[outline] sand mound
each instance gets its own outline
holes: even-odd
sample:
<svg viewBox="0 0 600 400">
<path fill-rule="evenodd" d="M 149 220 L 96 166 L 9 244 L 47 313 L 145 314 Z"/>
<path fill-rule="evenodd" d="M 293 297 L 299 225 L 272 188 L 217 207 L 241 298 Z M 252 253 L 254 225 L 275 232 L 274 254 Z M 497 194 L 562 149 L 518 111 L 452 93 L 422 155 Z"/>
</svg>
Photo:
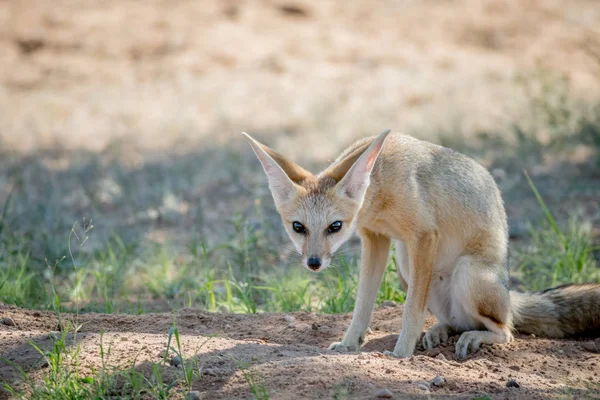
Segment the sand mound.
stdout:
<svg viewBox="0 0 600 400">
<path fill-rule="evenodd" d="M 449 344 L 430 352 L 419 349 L 413 358 L 400 360 L 384 357 L 381 351 L 393 348 L 401 322 L 402 306 L 376 309 L 370 334 L 361 354 L 339 354 L 325 350 L 332 341 L 339 340 L 350 320 L 351 315 L 317 315 L 309 313 L 243 315 L 211 313 L 186 308 L 176 313 L 133 315 L 82 314 L 77 318 L 81 327 L 75 339 L 81 348 L 80 370 L 86 373 L 101 368 L 100 345 L 101 332 L 105 350 L 110 347 L 109 366 L 121 369 L 134 368 L 150 376 L 153 364 L 162 362 L 160 354 L 166 347 L 169 328 L 175 319 L 180 333 L 185 357 L 198 357 L 203 369 L 202 377 L 194 381 L 193 388 L 211 399 L 252 397 L 238 362 L 245 362 L 262 377 L 270 397 L 276 399 L 303 398 L 375 398 L 381 389 L 388 389 L 397 398 L 428 396 L 470 398 L 485 394 L 492 398 L 542 398 L 577 397 L 600 398 L 600 356 L 593 342 L 583 341 L 551 340 L 520 336 L 512 344 L 486 346 L 463 362 L 456 362 L 453 353 L 454 337 Z M 50 347 L 52 333 L 58 329 L 58 321 L 54 313 L 20 309 L 12 306 L 0 306 L 0 320 L 10 318 L 15 326 L 0 323 L 0 357 L 14 361 L 35 377 L 45 373 L 41 357 L 26 341 L 32 341 L 43 347 Z M 19 378 L 19 372 L 3 365 L 0 369 L 0 381 L 11 381 Z M 181 370 L 167 364 L 162 368 L 165 381 L 174 380 L 181 376 Z M 438 374 L 446 380 L 442 386 L 431 385 L 432 381 Z M 514 379 L 520 387 L 507 387 L 507 381 Z M 75 315 L 65 314 L 63 318 L 73 320 Z M 183 397 L 185 393 L 181 389 L 175 396 Z"/>
</svg>

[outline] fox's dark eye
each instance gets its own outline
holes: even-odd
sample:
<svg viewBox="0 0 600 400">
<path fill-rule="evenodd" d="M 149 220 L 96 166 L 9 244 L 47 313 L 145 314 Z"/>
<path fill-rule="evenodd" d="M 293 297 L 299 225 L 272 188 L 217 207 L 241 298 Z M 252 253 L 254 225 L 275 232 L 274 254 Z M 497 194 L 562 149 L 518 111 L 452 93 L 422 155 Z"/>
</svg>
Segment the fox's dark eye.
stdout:
<svg viewBox="0 0 600 400">
<path fill-rule="evenodd" d="M 293 230 L 297 233 L 305 235 L 306 233 L 306 229 L 300 222 L 296 221 L 292 222 Z"/>
<path fill-rule="evenodd" d="M 329 234 L 337 232 L 341 230 L 342 226 L 342 222 L 340 221 L 336 221 L 330 225 L 327 230 L 328 235 Z"/>
</svg>

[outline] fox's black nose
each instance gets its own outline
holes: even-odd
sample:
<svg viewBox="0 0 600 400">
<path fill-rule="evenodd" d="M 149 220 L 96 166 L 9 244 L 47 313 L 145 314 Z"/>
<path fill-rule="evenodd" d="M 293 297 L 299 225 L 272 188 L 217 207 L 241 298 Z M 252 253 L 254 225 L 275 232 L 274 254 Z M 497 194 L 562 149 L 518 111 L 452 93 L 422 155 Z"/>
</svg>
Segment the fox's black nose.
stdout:
<svg viewBox="0 0 600 400">
<path fill-rule="evenodd" d="M 319 268 L 321 265 L 321 259 L 317 257 L 309 257 L 307 261 L 307 264 L 310 269 L 315 270 L 319 269 Z"/>
</svg>

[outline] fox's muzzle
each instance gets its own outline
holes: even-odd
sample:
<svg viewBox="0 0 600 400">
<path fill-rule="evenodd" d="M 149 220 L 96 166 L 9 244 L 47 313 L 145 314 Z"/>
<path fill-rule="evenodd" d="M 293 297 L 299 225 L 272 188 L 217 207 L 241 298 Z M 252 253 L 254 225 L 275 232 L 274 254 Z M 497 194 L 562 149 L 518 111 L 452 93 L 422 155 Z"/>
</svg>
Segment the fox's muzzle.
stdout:
<svg viewBox="0 0 600 400">
<path fill-rule="evenodd" d="M 307 262 L 307 266 L 314 271 L 316 271 L 321 267 L 322 263 L 320 258 L 318 257 L 312 256 L 308 258 Z"/>
</svg>

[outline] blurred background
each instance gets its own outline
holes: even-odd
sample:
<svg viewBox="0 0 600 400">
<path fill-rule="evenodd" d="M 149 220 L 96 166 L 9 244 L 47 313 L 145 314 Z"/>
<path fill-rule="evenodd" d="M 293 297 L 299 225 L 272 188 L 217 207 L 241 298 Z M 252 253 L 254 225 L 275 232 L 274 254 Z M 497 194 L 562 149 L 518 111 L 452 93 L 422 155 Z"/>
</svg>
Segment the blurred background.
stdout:
<svg viewBox="0 0 600 400">
<path fill-rule="evenodd" d="M 30 307 L 47 307 L 54 286 L 66 306 L 91 310 L 137 312 L 189 306 L 228 311 L 292 310 L 351 311 L 358 249 L 355 239 L 336 269 L 311 277 L 293 258 L 259 164 L 239 132 L 244 131 L 316 172 L 355 140 L 390 129 L 451 147 L 472 157 L 490 169 L 502 189 L 511 228 L 511 263 L 517 288 L 532 289 L 563 282 L 598 280 L 600 193 L 600 4 L 593 0 L 556 1 L 454 0 L 309 1 L 299 0 L 145 0 L 3 0 L 0 9 L 0 301 Z M 399 286 L 386 281 L 380 300 L 403 300 Z M 540 196 L 524 176 L 527 169 Z"/>
</svg>

